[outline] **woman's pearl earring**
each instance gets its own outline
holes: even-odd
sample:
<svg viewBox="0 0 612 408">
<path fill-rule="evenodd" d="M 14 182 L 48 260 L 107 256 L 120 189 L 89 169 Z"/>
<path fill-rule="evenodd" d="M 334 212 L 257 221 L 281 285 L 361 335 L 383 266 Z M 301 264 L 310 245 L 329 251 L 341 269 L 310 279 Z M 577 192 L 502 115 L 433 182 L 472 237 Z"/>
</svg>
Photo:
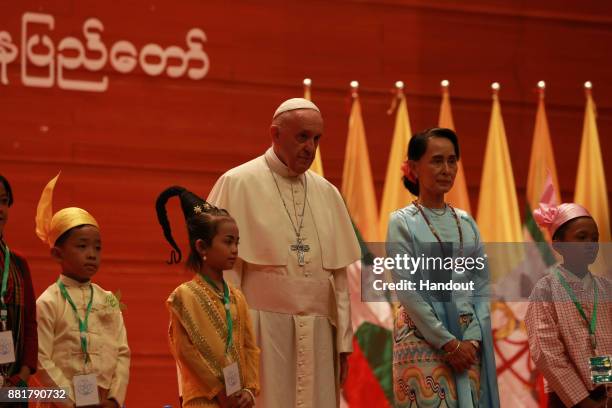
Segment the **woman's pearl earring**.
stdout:
<svg viewBox="0 0 612 408">
<path fill-rule="evenodd" d="M 205 253 L 202 257 L 202 260 L 205 261 L 206 261 L 206 258 L 207 260 Z"/>
</svg>

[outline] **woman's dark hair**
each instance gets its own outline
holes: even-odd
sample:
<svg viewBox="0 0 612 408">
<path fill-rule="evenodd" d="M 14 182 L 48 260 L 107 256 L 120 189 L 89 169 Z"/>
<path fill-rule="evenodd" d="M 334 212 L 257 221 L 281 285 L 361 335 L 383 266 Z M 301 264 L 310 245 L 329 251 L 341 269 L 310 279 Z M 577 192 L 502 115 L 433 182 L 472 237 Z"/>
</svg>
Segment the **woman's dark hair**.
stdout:
<svg viewBox="0 0 612 408">
<path fill-rule="evenodd" d="M 407 151 L 408 160 L 417 161 L 424 155 L 427 149 L 429 139 L 435 137 L 446 138 L 453 144 L 457 161 L 460 157 L 460 152 L 458 140 L 456 133 L 452 130 L 447 128 L 430 128 L 415 134 L 411 139 L 408 145 L 408 153 Z M 419 196 L 419 184 L 417 179 L 415 183 L 404 176 L 403 176 L 402 180 L 405 187 L 415 196 Z"/>
<path fill-rule="evenodd" d="M 182 260 L 182 253 L 172 235 L 171 229 L 166 209 L 166 205 L 169 199 L 176 196 L 180 199 L 181 207 L 186 221 L 190 247 L 190 253 L 187 262 L 188 267 L 195 271 L 199 271 L 202 265 L 202 260 L 196 248 L 196 241 L 201 238 L 208 247 L 212 245 L 212 241 L 217 232 L 219 223 L 223 221 L 234 220 L 226 210 L 215 207 L 193 193 L 180 186 L 172 186 L 163 191 L 158 197 L 156 201 L 156 208 L 158 220 L 163 230 L 165 238 L 174 249 L 171 253 L 169 264 L 178 263 Z"/>
<path fill-rule="evenodd" d="M 4 176 L 0 175 L 0 182 L 4 187 L 5 190 L 8 197 L 8 206 L 11 207 L 13 203 L 13 194 L 12 189 L 9 182 L 8 181 Z"/>
</svg>

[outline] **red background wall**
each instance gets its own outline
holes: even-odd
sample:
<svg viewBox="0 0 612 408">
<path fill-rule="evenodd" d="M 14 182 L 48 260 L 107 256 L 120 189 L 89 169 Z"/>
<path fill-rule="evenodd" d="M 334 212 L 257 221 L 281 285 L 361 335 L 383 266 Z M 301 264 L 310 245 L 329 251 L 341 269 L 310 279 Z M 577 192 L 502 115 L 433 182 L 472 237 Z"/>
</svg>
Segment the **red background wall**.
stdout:
<svg viewBox="0 0 612 408">
<path fill-rule="evenodd" d="M 167 316 L 163 302 L 173 288 L 191 276 L 180 267 L 165 265 L 169 250 L 158 226 L 153 205 L 157 194 L 168 185 L 181 184 L 205 196 L 220 173 L 262 153 L 269 144 L 267 130 L 272 112 L 283 99 L 302 95 L 301 81 L 305 76 L 313 79 L 313 98 L 323 111 L 327 129 L 321 144 L 326 177 L 340 186 L 350 100 L 348 81 L 358 79 L 376 188 L 380 198 L 394 119 L 386 114 L 394 81 L 405 80 L 412 127 L 414 131 L 437 124 L 440 79 L 450 79 L 455 124 L 462 143 L 464 164 L 474 211 L 476 207 L 491 103 L 490 82 L 499 81 L 502 87 L 500 95 L 519 196 L 523 200 L 535 114 L 536 81 L 546 79 L 548 115 L 564 200 L 573 198 L 584 106 L 583 81 L 593 80 L 601 142 L 609 187 L 612 182 L 612 141 L 608 136 L 612 131 L 612 6 L 600 1 L 544 0 L 536 3 L 516 1 L 480 1 L 466 2 L 403 0 L 369 1 L 171 1 L 167 0 L 87 2 L 72 0 L 2 2 L 0 30 L 10 32 L 16 45 L 21 46 L 21 15 L 27 11 L 53 14 L 56 28 L 48 34 L 56 44 L 68 34 L 82 39 L 82 23 L 91 16 L 104 22 L 103 40 L 107 45 L 126 38 L 139 48 L 149 42 L 185 47 L 185 35 L 193 26 L 205 30 L 208 40 L 204 46 L 212 64 L 204 80 L 148 76 L 139 68 L 126 76 L 106 67 L 110 88 L 102 93 L 26 87 L 20 81 L 20 58 L 8 66 L 9 85 L 0 85 L 0 172 L 11 180 L 16 200 L 6 232 L 8 242 L 26 255 L 32 267 L 37 294 L 54 281 L 59 271 L 34 233 L 34 213 L 41 189 L 60 169 L 63 173 L 56 189 L 55 209 L 74 204 L 88 209 L 100 221 L 104 243 L 104 263 L 96 278 L 106 289 L 122 291 L 130 344 L 133 354 L 128 406 L 137 407 L 159 406 L 176 401 L 175 367 L 166 344 Z M 185 244 L 184 228 L 175 204 L 173 215 L 175 232 Z"/>
</svg>

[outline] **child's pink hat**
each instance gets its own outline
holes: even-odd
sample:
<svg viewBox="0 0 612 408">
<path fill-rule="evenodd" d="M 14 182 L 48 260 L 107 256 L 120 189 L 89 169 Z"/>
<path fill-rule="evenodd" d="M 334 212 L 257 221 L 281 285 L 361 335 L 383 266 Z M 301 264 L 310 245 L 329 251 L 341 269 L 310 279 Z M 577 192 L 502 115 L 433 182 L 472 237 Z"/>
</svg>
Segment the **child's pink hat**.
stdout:
<svg viewBox="0 0 612 408">
<path fill-rule="evenodd" d="M 533 211 L 534 218 L 538 225 L 543 228 L 547 228 L 552 237 L 560 226 L 573 219 L 581 217 L 591 217 L 590 213 L 581 205 L 574 203 L 564 203 L 557 206 L 551 206 L 540 202 L 539 208 Z"/>
</svg>

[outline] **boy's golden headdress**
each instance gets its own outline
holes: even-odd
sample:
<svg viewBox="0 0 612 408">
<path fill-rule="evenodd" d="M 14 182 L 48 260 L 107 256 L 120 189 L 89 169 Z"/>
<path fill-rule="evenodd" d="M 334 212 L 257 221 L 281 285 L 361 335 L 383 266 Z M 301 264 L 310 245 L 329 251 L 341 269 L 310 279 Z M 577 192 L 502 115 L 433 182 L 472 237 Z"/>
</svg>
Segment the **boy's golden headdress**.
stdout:
<svg viewBox="0 0 612 408">
<path fill-rule="evenodd" d="M 72 228 L 82 225 L 92 225 L 99 228 L 98 224 L 94 217 L 83 209 L 75 207 L 64 208 L 53 215 L 52 204 L 53 194 L 56 182 L 60 174 L 58 173 L 46 186 L 43 191 L 37 207 L 36 222 L 36 234 L 42 241 L 53 247 L 57 239 L 64 233 Z"/>
</svg>

